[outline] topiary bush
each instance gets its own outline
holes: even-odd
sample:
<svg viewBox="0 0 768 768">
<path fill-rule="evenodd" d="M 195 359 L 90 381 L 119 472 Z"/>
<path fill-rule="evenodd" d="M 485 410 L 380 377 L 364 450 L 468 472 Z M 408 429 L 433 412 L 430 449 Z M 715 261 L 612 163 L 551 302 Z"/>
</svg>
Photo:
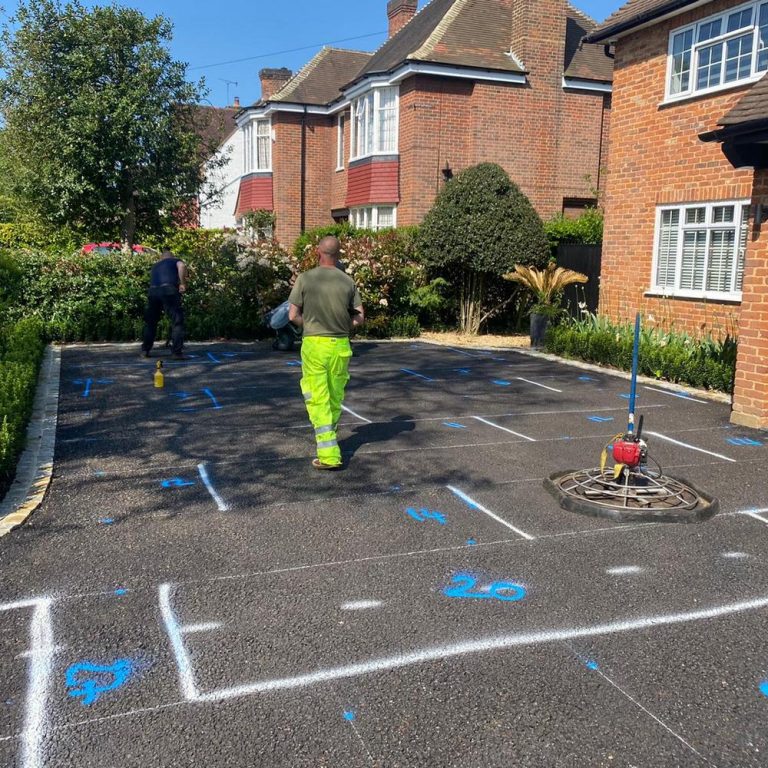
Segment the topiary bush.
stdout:
<svg viewBox="0 0 768 768">
<path fill-rule="evenodd" d="M 500 166 L 492 163 L 484 163 L 464 170 L 446 183 L 420 227 L 417 244 L 419 255 L 432 272 L 453 284 L 459 309 L 459 327 L 464 332 L 477 333 L 486 321 L 502 310 L 517 290 L 501 281 L 501 275 L 511 271 L 516 263 L 543 267 L 547 262 L 549 247 L 541 220 L 528 199 Z"/>
</svg>

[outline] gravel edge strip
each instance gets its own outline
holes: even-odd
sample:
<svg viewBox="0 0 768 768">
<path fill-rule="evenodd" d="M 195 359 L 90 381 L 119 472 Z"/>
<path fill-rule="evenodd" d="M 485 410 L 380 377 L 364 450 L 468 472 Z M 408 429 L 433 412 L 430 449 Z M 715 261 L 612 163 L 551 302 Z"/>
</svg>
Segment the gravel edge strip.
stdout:
<svg viewBox="0 0 768 768">
<path fill-rule="evenodd" d="M 61 349 L 49 345 L 46 350 L 38 381 L 32 415 L 26 432 L 26 447 L 19 461 L 14 482 L 0 505 L 0 538 L 26 521 L 42 502 L 53 475 L 55 446 L 57 426 L 61 363 Z"/>
</svg>

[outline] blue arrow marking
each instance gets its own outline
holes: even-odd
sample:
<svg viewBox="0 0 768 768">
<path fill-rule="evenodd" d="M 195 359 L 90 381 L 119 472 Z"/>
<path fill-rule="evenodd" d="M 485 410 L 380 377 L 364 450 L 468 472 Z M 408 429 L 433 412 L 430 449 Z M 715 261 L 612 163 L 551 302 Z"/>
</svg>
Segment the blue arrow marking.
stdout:
<svg viewBox="0 0 768 768">
<path fill-rule="evenodd" d="M 610 422 L 614 421 L 614 417 L 589 416 L 588 419 L 593 422 L 597 423 L 601 423 Z"/>
<path fill-rule="evenodd" d="M 429 382 L 433 382 L 435 380 L 431 378 L 418 373 L 409 369 L 399 369 L 403 372 L 408 374 L 419 378 Z"/>
<path fill-rule="evenodd" d="M 176 478 L 169 479 L 161 482 L 161 486 L 164 488 L 175 488 L 193 486 L 197 483 L 194 481 L 188 481 L 178 477 Z"/>
<path fill-rule="evenodd" d="M 451 422 L 444 422 L 444 426 L 445 426 L 456 429 L 464 429 L 468 428 L 466 426 L 459 423 Z"/>
<path fill-rule="evenodd" d="M 458 368 L 460 369 L 455 369 L 459 374 L 464 375 L 469 375 L 471 371 L 471 369 L 465 368 Z"/>
<path fill-rule="evenodd" d="M 73 698 L 81 698 L 83 706 L 91 706 L 105 693 L 119 689 L 126 684 L 133 673 L 133 665 L 129 659 L 121 659 L 110 665 L 98 665 L 87 662 L 78 663 L 70 666 L 66 673 L 66 684 L 70 689 L 67 694 Z M 94 675 L 83 680 L 81 675 Z"/>
<path fill-rule="evenodd" d="M 428 520 L 433 520 L 444 526 L 447 522 L 446 516 L 439 512 L 435 511 L 430 511 L 425 508 L 417 512 L 414 508 L 407 508 L 406 513 L 415 520 L 419 522 L 425 522 Z"/>
<path fill-rule="evenodd" d="M 90 395 L 92 383 L 92 379 L 88 378 L 85 384 L 85 389 L 83 393 L 83 397 L 87 398 Z"/>
<path fill-rule="evenodd" d="M 213 409 L 222 409 L 223 407 L 218 402 L 216 398 L 213 394 L 211 390 L 207 388 L 201 391 L 205 394 L 210 398 L 213 403 Z"/>
<path fill-rule="evenodd" d="M 729 443 L 736 446 L 743 446 L 762 447 L 763 443 L 759 441 L 748 438 L 728 438 L 727 441 Z"/>
<path fill-rule="evenodd" d="M 301 361 L 290 361 L 286 363 L 287 366 L 296 367 L 301 367 L 302 364 Z"/>
<path fill-rule="evenodd" d="M 505 387 L 510 386 L 511 386 L 511 382 L 504 380 L 494 380 L 492 383 L 496 385 Z"/>
<path fill-rule="evenodd" d="M 579 377 L 580 382 L 581 381 L 590 382 L 594 382 L 598 381 L 597 379 L 586 375 L 584 375 Z"/>
</svg>

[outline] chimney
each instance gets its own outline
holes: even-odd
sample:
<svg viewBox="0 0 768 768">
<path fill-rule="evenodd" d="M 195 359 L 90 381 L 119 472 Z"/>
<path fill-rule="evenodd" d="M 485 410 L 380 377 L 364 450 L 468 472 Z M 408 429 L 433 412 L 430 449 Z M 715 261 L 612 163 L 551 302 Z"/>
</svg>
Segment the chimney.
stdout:
<svg viewBox="0 0 768 768">
<path fill-rule="evenodd" d="M 387 15 L 389 22 L 389 38 L 391 38 L 411 20 L 417 12 L 418 0 L 389 0 L 387 7 Z"/>
<path fill-rule="evenodd" d="M 274 68 L 266 68 L 259 71 L 262 89 L 262 100 L 267 101 L 291 79 L 292 75 L 291 69 L 283 68 L 276 69 Z"/>
<path fill-rule="evenodd" d="M 235 96 L 233 102 L 233 108 L 235 108 L 239 109 L 240 107 L 240 100 L 238 96 Z"/>
<path fill-rule="evenodd" d="M 539 80 L 544 79 L 548 82 L 560 84 L 564 65 L 567 10 L 567 0 L 502 0 L 503 4 L 511 8 L 512 35 L 510 49 L 530 74 L 531 79 Z"/>
</svg>

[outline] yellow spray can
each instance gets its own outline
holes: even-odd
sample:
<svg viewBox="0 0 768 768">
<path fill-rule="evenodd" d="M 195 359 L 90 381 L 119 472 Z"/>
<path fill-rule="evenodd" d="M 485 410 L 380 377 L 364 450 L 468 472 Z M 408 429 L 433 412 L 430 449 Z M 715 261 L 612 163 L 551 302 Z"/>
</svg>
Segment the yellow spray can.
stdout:
<svg viewBox="0 0 768 768">
<path fill-rule="evenodd" d="M 154 388 L 164 388 L 164 375 L 162 371 L 163 363 L 161 360 L 157 360 L 156 369 L 154 376 Z"/>
</svg>

